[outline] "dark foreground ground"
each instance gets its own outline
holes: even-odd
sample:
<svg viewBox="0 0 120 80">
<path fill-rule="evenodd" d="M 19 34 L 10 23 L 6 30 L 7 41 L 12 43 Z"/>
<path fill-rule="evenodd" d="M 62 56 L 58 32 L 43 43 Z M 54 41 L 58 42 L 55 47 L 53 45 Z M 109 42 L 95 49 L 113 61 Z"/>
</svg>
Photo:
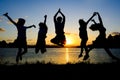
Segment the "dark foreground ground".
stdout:
<svg viewBox="0 0 120 80">
<path fill-rule="evenodd" d="M 115 79 L 120 78 L 120 62 L 108 63 L 98 64 L 82 63 L 70 64 L 58 65 L 49 63 L 47 64 L 39 63 L 39 62 L 35 64 L 31 64 L 17 65 L 11 65 L 13 66 L 7 65 L 0 65 L 0 75 L 13 75 L 10 77 L 16 77 L 17 75 L 17 78 L 26 77 L 30 78 L 31 77 L 38 78 L 42 78 L 42 79 L 42 80 L 46 80 L 47 79 L 43 79 L 44 78 L 49 78 L 50 80 L 54 79 L 56 80 L 60 79 L 64 80 L 64 78 L 76 80 L 80 78 L 88 79 L 86 78 L 93 79 L 98 79 L 100 80 L 100 78 L 103 79 L 106 77 L 107 78 L 111 78 L 111 77 Z M 4 78 L 6 78 L 5 76 Z"/>
</svg>

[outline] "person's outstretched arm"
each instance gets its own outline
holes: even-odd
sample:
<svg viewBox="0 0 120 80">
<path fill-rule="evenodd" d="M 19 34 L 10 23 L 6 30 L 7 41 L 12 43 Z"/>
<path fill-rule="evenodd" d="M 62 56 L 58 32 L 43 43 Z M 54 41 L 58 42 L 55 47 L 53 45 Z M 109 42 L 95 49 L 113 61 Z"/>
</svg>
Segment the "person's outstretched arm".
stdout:
<svg viewBox="0 0 120 80">
<path fill-rule="evenodd" d="M 99 13 L 97 11 L 99 21 L 102 26 L 103 24 L 102 19 Z"/>
<path fill-rule="evenodd" d="M 88 24 L 91 19 L 96 15 L 96 13 L 95 11 L 91 17 L 90 17 L 86 23 Z"/>
<path fill-rule="evenodd" d="M 59 12 L 59 9 L 56 14 L 54 16 L 54 22 L 56 22 L 56 18 Z"/>
<path fill-rule="evenodd" d="M 44 18 L 44 24 L 46 24 L 47 15 L 44 16 L 45 20 Z"/>
<path fill-rule="evenodd" d="M 15 25 L 16 25 L 16 22 L 13 21 L 11 17 L 8 16 L 8 13 L 2 14 L 5 16 Z"/>
<path fill-rule="evenodd" d="M 65 23 L 65 15 L 62 13 L 60 9 L 59 10 L 59 11 L 63 18 L 63 23 Z"/>
<path fill-rule="evenodd" d="M 30 25 L 32 26 L 28 26 L 25 28 L 32 28 L 32 27 L 36 28 L 36 26 L 34 25 Z"/>
</svg>

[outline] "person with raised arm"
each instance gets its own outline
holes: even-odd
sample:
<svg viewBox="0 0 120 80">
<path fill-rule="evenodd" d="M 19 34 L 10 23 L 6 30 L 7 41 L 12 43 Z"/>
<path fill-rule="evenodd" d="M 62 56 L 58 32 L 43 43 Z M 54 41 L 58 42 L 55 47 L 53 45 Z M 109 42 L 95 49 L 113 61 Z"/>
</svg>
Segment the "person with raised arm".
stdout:
<svg viewBox="0 0 120 80">
<path fill-rule="evenodd" d="M 102 19 L 99 13 L 97 12 L 95 12 L 98 17 L 99 23 L 96 23 L 94 19 L 91 21 L 95 23 L 93 24 L 89 27 L 92 31 L 99 31 L 99 34 L 95 41 L 93 41 L 93 43 L 88 50 L 88 53 L 93 49 L 99 47 L 100 48 L 104 48 L 104 49 L 110 57 L 113 57 L 111 58 L 118 60 L 116 61 L 120 61 L 120 59 L 113 55 L 110 50 L 107 43 L 106 34 L 106 28 L 104 27 Z M 88 59 L 87 57 L 86 59 Z M 90 54 L 88 54 L 88 55 L 89 55 Z"/>
<path fill-rule="evenodd" d="M 39 24 L 39 28 L 38 37 L 35 49 L 35 53 L 38 53 L 39 51 L 40 49 L 42 54 L 43 53 L 47 51 L 46 48 L 46 43 L 45 38 L 48 36 L 46 36 L 48 29 L 47 25 L 46 24 L 47 14 L 46 16 L 45 14 L 44 19 L 45 17 L 44 22 L 40 22 Z"/>
<path fill-rule="evenodd" d="M 93 14 L 86 22 L 82 19 L 79 19 L 79 26 L 80 24 L 79 31 L 79 36 L 81 39 L 81 44 L 80 42 L 81 50 L 81 51 L 78 57 L 82 57 L 83 50 L 85 49 L 86 55 L 85 53 L 84 59 L 88 58 L 89 56 L 87 52 L 88 50 L 86 44 L 88 40 L 87 27 L 87 26 L 90 21 L 96 14 L 97 13 L 93 13 Z"/>
<path fill-rule="evenodd" d="M 51 42 L 58 45 L 63 46 L 66 44 L 66 38 L 64 34 L 65 18 L 65 15 L 62 13 L 60 9 L 59 9 L 55 15 L 54 16 L 55 31 L 56 35 L 52 40 L 51 38 Z M 58 13 L 59 13 L 63 16 L 58 16 L 57 18 Z"/>
<path fill-rule="evenodd" d="M 30 28 L 34 27 L 35 29 L 35 25 L 28 26 L 24 26 L 25 22 L 25 19 L 21 18 L 19 18 L 17 23 L 14 21 L 12 19 L 9 15 L 8 17 L 8 13 L 4 13 L 6 14 L 2 14 L 9 19 L 16 27 L 18 32 L 17 35 L 16 43 L 17 43 L 18 50 L 16 58 L 16 61 L 18 64 L 19 60 L 22 60 L 22 55 L 26 53 L 27 53 L 27 45 L 26 32 L 27 29 Z M 23 51 L 21 50 L 24 49 Z"/>
</svg>

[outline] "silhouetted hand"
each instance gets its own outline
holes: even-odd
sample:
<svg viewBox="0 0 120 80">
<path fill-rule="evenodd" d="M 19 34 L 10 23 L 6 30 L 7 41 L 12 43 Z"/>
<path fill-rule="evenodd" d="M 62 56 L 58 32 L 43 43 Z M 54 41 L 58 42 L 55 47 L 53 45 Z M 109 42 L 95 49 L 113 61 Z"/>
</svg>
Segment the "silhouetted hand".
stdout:
<svg viewBox="0 0 120 80">
<path fill-rule="evenodd" d="M 44 18 L 47 18 L 47 15 L 45 15 Z"/>
<path fill-rule="evenodd" d="M 7 16 L 8 16 L 8 13 L 6 13 L 2 15 Z"/>
<path fill-rule="evenodd" d="M 99 12 L 96 12 L 96 14 L 99 14 Z"/>
<path fill-rule="evenodd" d="M 94 12 L 93 15 L 94 16 L 99 12 Z"/>
<path fill-rule="evenodd" d="M 94 22 L 96 20 L 93 19 L 90 21 Z"/>
<path fill-rule="evenodd" d="M 61 9 L 59 8 L 58 12 L 61 12 Z"/>
<path fill-rule="evenodd" d="M 90 20 L 95 23 L 93 24 L 97 24 L 96 23 L 94 19 Z"/>
<path fill-rule="evenodd" d="M 37 27 L 35 25 L 31 25 L 35 28 Z"/>
</svg>

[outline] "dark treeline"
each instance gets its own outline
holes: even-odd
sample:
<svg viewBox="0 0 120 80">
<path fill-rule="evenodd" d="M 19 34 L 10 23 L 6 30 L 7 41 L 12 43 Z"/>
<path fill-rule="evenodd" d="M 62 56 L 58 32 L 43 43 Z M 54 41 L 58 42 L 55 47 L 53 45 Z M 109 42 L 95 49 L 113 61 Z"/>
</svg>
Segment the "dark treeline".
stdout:
<svg viewBox="0 0 120 80">
<path fill-rule="evenodd" d="M 119 48 L 120 48 L 120 34 L 118 35 L 113 36 L 110 34 L 107 39 L 108 45 L 108 46 L 112 48 L 112 47 Z"/>
<path fill-rule="evenodd" d="M 119 35 L 115 34 L 117 35 L 108 34 L 110 35 L 106 38 L 107 40 L 107 45 L 104 47 L 111 48 L 120 48 L 120 33 Z M 97 48 L 102 48 L 99 46 L 94 46 Z M 92 45 L 88 45 L 88 47 L 90 46 Z"/>
</svg>

